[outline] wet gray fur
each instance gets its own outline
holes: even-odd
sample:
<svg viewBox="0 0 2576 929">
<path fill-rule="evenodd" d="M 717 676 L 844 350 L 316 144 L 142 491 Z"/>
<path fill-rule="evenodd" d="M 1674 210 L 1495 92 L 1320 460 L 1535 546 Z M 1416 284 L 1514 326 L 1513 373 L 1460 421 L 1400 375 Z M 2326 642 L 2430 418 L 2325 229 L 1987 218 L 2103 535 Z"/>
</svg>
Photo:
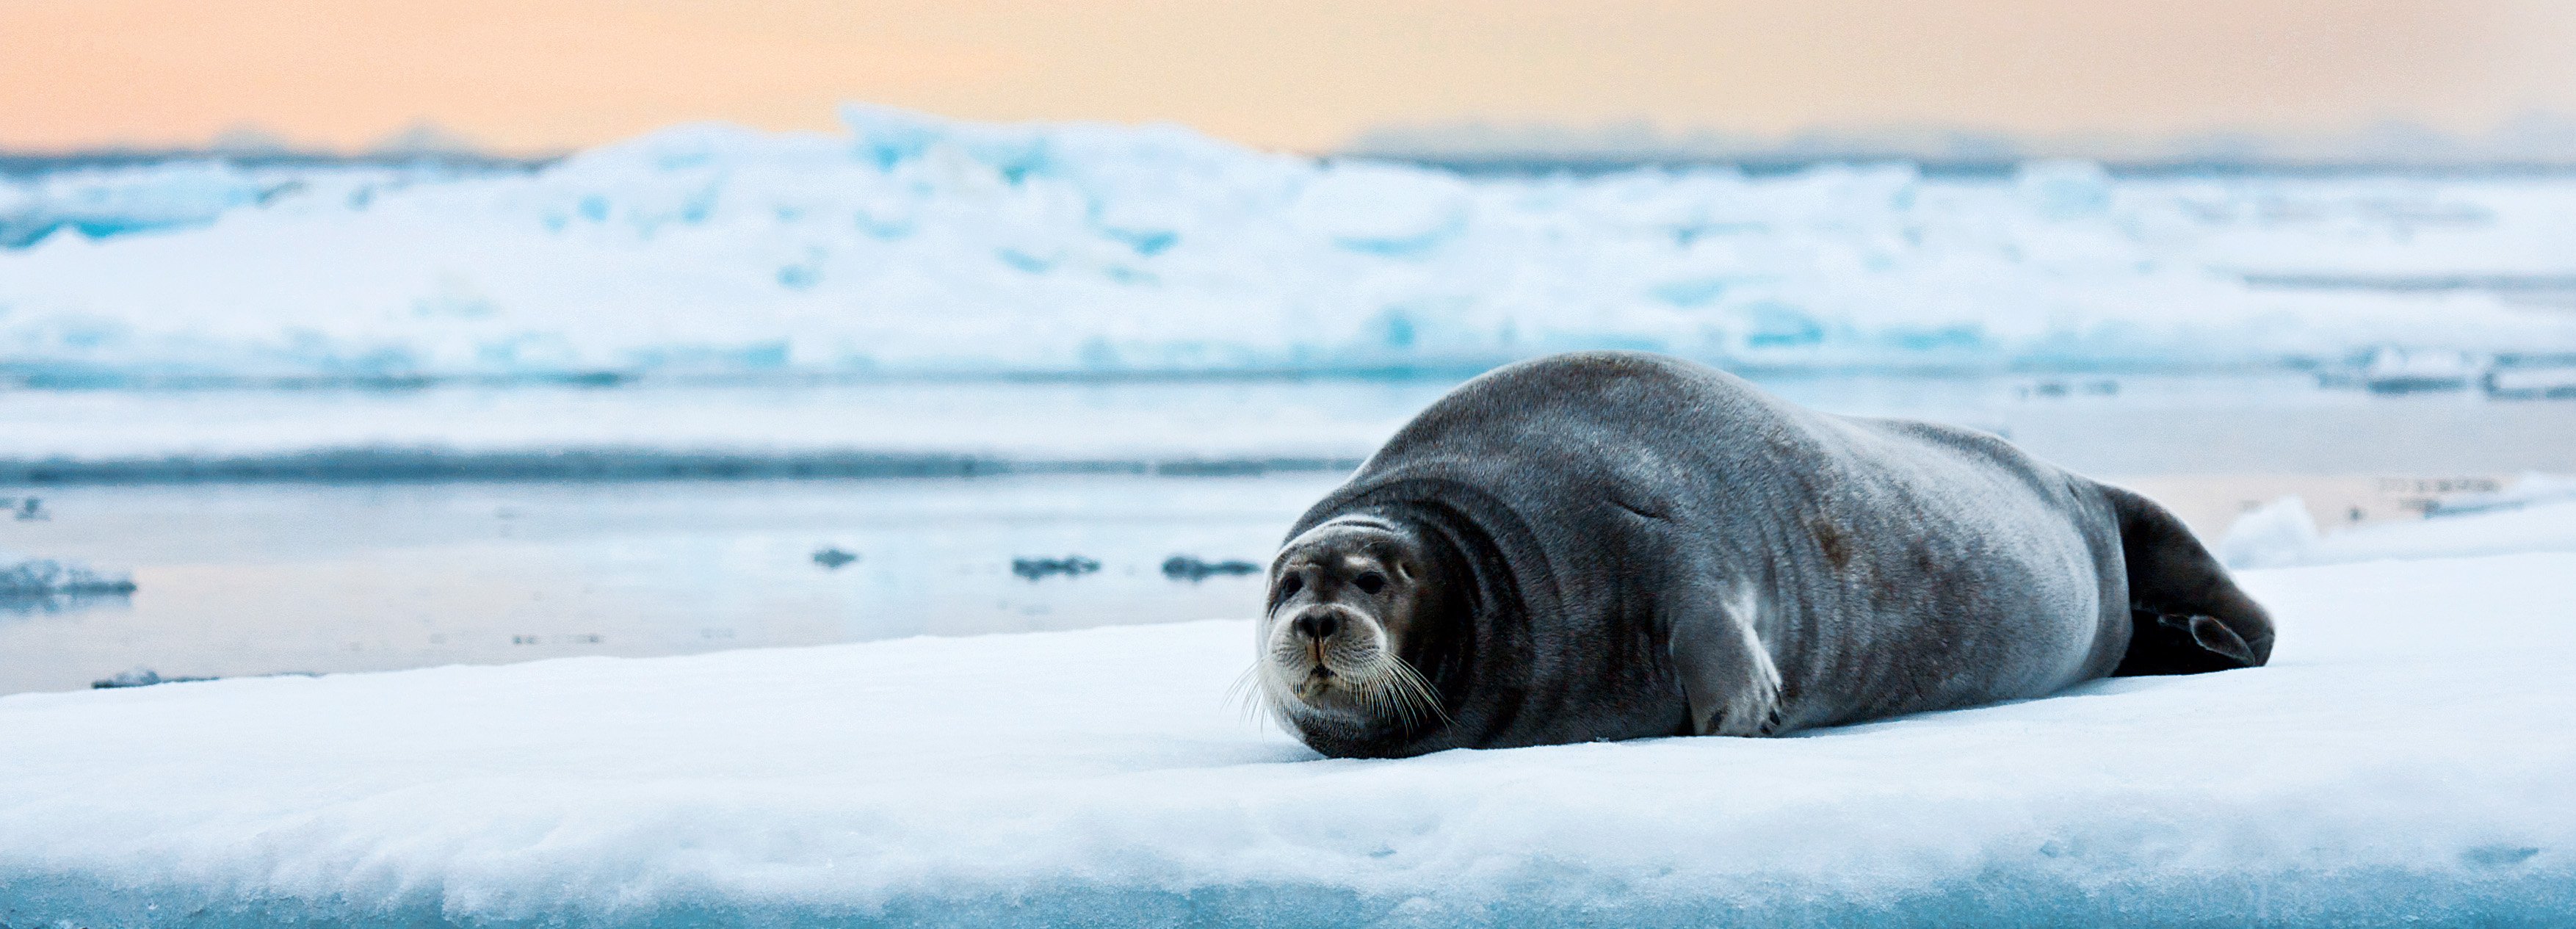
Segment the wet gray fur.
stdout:
<svg viewBox="0 0 2576 929">
<path fill-rule="evenodd" d="M 1440 693 L 1446 720 L 1299 732 L 1317 750 L 1336 756 L 1402 756 L 1457 747 L 1499 747 L 1690 734 L 1762 735 L 2048 694 L 2108 674 L 2184 673 L 2263 664 L 2273 642 L 2270 620 L 2172 516 L 2142 497 L 2062 471 L 1987 433 L 1935 424 L 1831 415 L 1800 408 L 1710 367 L 1644 353 L 1590 351 L 1517 363 L 1470 381 L 1429 407 L 1292 527 L 1289 538 L 1346 513 L 1406 521 L 1440 542 L 1440 582 L 1454 586 L 1456 608 L 1401 648 Z"/>
</svg>

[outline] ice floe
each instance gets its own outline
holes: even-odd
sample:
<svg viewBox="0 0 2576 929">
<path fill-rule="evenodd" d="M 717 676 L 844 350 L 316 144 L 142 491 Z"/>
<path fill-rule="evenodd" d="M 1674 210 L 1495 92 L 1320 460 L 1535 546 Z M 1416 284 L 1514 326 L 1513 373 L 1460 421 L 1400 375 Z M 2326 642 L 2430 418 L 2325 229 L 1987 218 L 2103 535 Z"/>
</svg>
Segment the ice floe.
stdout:
<svg viewBox="0 0 2576 929">
<path fill-rule="evenodd" d="M 2244 582 L 2280 619 L 2280 648 L 2267 669 L 2094 683 L 2057 697 L 1772 739 L 1688 738 L 1433 755 L 1404 761 L 1326 761 L 1226 704 L 1227 688 L 1250 658 L 1251 628 L 1237 621 L 725 653 L 216 682 L 0 698 L 0 915 L 8 925 L 1239 925 L 2544 925 L 2576 915 L 2576 693 L 2564 671 L 2576 654 L 2576 553 L 2547 553 L 2246 572 Z"/>
<path fill-rule="evenodd" d="M 2449 557 L 2537 551 L 2576 551 L 2576 478 L 2534 473 L 2521 476 L 2514 484 L 2494 492 L 2461 495 L 2436 501 L 2425 519 L 2367 525 L 2335 532 L 2321 532 L 2302 500 L 2295 496 L 2281 498 L 2241 515 L 2217 543 L 2218 555 L 2232 567 L 2271 567 L 2409 558 Z"/>
</svg>

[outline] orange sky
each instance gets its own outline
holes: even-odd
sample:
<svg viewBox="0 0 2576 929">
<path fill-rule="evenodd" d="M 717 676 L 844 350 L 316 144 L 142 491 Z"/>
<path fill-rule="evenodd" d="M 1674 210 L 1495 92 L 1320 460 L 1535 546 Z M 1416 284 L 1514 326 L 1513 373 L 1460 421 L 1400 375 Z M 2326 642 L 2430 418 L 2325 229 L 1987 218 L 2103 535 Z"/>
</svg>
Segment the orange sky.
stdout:
<svg viewBox="0 0 2576 929">
<path fill-rule="evenodd" d="M 300 142 L 355 147 L 427 119 L 505 151 L 588 145 L 683 120 L 723 119 L 768 128 L 831 128 L 834 101 L 865 100 L 971 118 L 1171 120 L 1256 146 L 1327 150 L 1372 124 L 1473 120 L 1588 125 L 1645 117 L 1661 126 L 1775 133 L 1821 124 L 1952 123 L 2021 132 L 2182 132 L 2229 126 L 2281 131 L 2332 130 L 2391 115 L 2470 132 L 2531 109 L 2576 113 L 2576 1 L 2376 2 L 2369 0 L 1810 0 L 1682 3 L 1629 0 L 1086 2 L 1079 0 L 946 0 L 870 3 L 613 0 L 0 0 L 0 149 L 201 143 L 229 124 L 256 123 Z"/>
</svg>

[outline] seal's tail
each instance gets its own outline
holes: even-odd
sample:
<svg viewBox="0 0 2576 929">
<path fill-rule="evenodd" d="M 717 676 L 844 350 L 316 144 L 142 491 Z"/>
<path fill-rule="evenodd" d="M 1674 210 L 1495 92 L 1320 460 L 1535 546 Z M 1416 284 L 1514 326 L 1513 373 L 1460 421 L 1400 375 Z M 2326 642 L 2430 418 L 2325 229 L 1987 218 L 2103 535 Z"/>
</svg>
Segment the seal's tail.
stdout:
<svg viewBox="0 0 2576 929">
<path fill-rule="evenodd" d="M 2157 504 L 2131 491 L 2105 486 L 2105 492 L 2118 518 L 2134 631 L 2126 654 L 2113 673 L 2117 676 L 2184 674 L 2260 666 L 2267 662 L 2274 642 L 2274 627 L 2265 610 L 2234 584 L 2225 570 L 2177 518 Z"/>
</svg>

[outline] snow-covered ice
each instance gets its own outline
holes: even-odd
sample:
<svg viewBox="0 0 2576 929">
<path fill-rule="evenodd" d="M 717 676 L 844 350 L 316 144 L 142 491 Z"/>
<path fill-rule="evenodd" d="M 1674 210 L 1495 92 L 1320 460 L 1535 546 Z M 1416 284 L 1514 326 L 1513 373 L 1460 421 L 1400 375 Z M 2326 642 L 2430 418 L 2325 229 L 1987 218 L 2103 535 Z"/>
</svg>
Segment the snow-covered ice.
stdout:
<svg viewBox="0 0 2576 929">
<path fill-rule="evenodd" d="M 2406 393 L 2465 389 L 2480 373 L 2482 362 L 2469 354 L 2455 351 L 2411 351 L 2383 346 L 2373 353 L 2364 366 L 2362 377 L 2367 389 L 2383 393 Z"/>
<path fill-rule="evenodd" d="M 0 180 L 0 249 L 26 247 L 60 234 L 72 239 L 105 239 L 124 235 L 202 227 L 234 209 L 264 207 L 282 199 L 364 199 L 380 188 L 396 189 L 413 182 L 450 180 L 462 175 L 435 169 L 395 169 L 362 167 L 246 168 L 211 162 L 181 162 L 141 169 L 96 169 L 54 173 L 16 180 Z"/>
<path fill-rule="evenodd" d="M 1228 686 L 1248 661 L 1250 629 L 1241 621 L 755 651 L 644 660 L 584 659 L 0 698 L 0 925 L 55 925 L 1178 925 L 2554 925 L 2576 916 L 2576 692 L 2565 671 L 2576 655 L 2576 553 L 2523 554 L 2246 572 L 2242 580 L 2277 613 L 2281 642 L 2271 667 L 2215 675 L 2099 682 L 2053 698 L 1764 740 L 1692 738 L 1433 755 L 1404 761 L 1325 761 L 1226 705 Z"/>
<path fill-rule="evenodd" d="M 2321 538 L 2321 533 L 2303 498 L 2294 495 L 2282 497 L 2249 511 L 2237 518 L 2220 541 L 2215 552 L 2224 563 L 2239 568 L 2296 564 L 2314 551 Z"/>
<path fill-rule="evenodd" d="M 723 126 L 679 127 L 581 154 L 533 174 L 256 174 L 185 164 L 1 183 L 0 372 L 44 382 L 116 382 L 155 377 L 344 378 L 666 372 L 726 375 L 1320 370 L 1479 365 L 1572 347 L 1653 348 L 1737 365 L 1793 368 L 2155 365 L 2202 368 L 2293 360 L 2340 362 L 2384 345 L 2470 353 L 2576 351 L 2576 317 L 2476 289 L 2371 293 L 2369 280 L 2407 274 L 2559 279 L 2576 273 L 2576 183 L 2564 178 L 2115 178 L 2084 162 L 2034 162 L 2010 180 L 1930 179 L 1905 166 L 1822 167 L 1786 177 L 1751 177 L 1729 170 L 1628 172 L 1590 178 L 1465 178 L 1431 170 L 1254 152 L 1170 126 L 979 125 L 872 107 L 847 108 L 845 135 L 769 135 Z"/>
<path fill-rule="evenodd" d="M 2576 399 L 2576 364 L 2562 364 L 2553 365 L 2532 365 L 2500 366 L 2490 369 L 2482 379 L 2482 387 L 2492 396 L 2515 399 Z"/>
<path fill-rule="evenodd" d="M 2576 501 L 2576 477 L 2536 472 L 2527 472 L 2518 477 L 2512 485 L 2486 493 L 2457 495 L 2441 502 L 2430 511 L 2435 514 L 2450 515 L 2513 509 L 2540 504 Z"/>
<path fill-rule="evenodd" d="M 2463 496 L 2439 503 L 2427 519 L 2379 524 L 2322 533 L 2301 498 L 2287 496 L 2243 514 L 2217 543 L 2217 554 L 2233 568 L 2272 567 L 2358 562 L 2397 558 L 2449 557 L 2537 551 L 2576 552 L 2576 478 L 2533 472 L 2495 493 Z"/>
</svg>

